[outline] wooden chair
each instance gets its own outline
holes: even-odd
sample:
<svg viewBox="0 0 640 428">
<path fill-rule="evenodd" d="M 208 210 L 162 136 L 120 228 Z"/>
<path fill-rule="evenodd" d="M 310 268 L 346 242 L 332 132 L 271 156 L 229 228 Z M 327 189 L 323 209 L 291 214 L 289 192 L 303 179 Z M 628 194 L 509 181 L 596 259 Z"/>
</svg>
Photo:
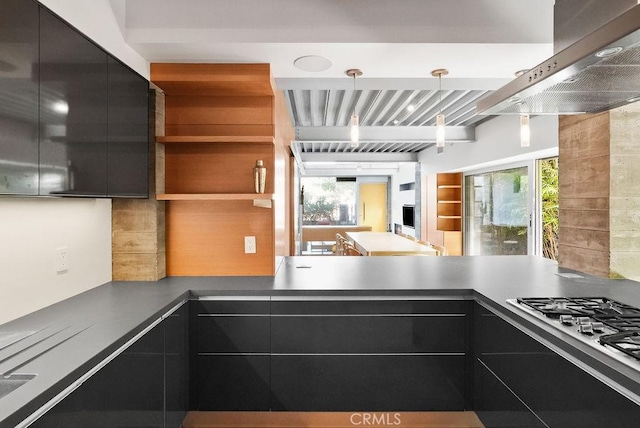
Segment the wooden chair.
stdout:
<svg viewBox="0 0 640 428">
<path fill-rule="evenodd" d="M 438 256 L 448 256 L 448 252 L 446 248 L 443 246 L 438 245 L 434 244 L 430 244 L 431 248 L 432 248 L 435 250 L 436 250 Z"/>
<path fill-rule="evenodd" d="M 344 252 L 344 245 L 347 241 L 348 242 L 346 238 L 339 233 L 336 233 L 335 237 L 336 239 L 336 255 L 340 256 L 345 255 Z"/>
<path fill-rule="evenodd" d="M 354 246 L 350 242 L 346 242 L 343 249 L 343 255 L 348 256 L 363 256 L 363 254 Z"/>
</svg>

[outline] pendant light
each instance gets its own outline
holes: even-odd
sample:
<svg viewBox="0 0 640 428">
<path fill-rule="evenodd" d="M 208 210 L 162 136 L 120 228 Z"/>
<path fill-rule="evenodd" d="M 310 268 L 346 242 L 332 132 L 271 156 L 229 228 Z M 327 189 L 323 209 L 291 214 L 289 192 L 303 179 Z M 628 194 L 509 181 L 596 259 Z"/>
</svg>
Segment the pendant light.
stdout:
<svg viewBox="0 0 640 428">
<path fill-rule="evenodd" d="M 354 109 L 353 113 L 351 117 L 350 124 L 351 147 L 354 148 L 358 147 L 359 143 L 359 118 L 355 111 L 356 103 L 354 103 Z M 356 86 L 355 82 L 357 77 L 361 76 L 364 73 L 359 69 L 350 69 L 345 72 L 349 77 L 353 77 L 353 85 L 354 95 L 356 90 Z"/>
<path fill-rule="evenodd" d="M 530 147 L 530 116 L 527 114 L 522 114 L 520 117 L 520 143 L 521 147 Z"/>
<path fill-rule="evenodd" d="M 442 98 L 441 77 L 448 75 L 448 69 L 436 69 L 431 72 L 433 77 L 438 77 L 439 83 L 439 112 L 436 118 L 436 147 L 440 149 L 444 148 L 445 138 L 445 117 L 442 111 Z"/>
</svg>

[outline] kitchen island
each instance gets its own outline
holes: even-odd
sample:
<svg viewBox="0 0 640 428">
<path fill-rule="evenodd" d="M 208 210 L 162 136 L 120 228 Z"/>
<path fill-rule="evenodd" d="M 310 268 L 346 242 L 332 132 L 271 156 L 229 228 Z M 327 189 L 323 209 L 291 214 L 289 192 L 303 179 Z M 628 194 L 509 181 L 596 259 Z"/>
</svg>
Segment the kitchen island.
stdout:
<svg viewBox="0 0 640 428">
<path fill-rule="evenodd" d="M 389 300 L 466 302 L 473 306 L 469 319 L 489 316 L 516 329 L 594 379 L 635 404 L 640 403 L 640 371 L 613 359 L 510 305 L 506 300 L 518 297 L 555 296 L 601 296 L 640 307 L 640 283 L 624 280 L 605 280 L 585 275 L 562 277 L 555 263 L 541 258 L 525 256 L 493 256 L 489 257 L 379 257 L 375 258 L 305 257 L 286 257 L 274 277 L 170 277 L 157 282 L 112 282 L 19 319 L 0 326 L 0 332 L 38 332 L 48 338 L 34 341 L 28 350 L 17 355 L 11 352 L 13 345 L 0 350 L 0 372 L 31 373 L 36 377 L 0 399 L 0 427 L 18 426 L 53 400 L 73 391 L 78 380 L 87 381 L 86 375 L 102 364 L 106 365 L 115 357 L 169 318 L 185 301 L 198 299 L 229 300 L 251 297 L 263 302 L 330 301 L 350 300 L 364 302 Z M 474 406 L 473 391 L 466 393 L 464 407 Z M 478 340 L 470 335 L 465 355 L 474 355 L 470 345 Z M 466 372 L 474 371 L 467 361 Z M 537 376 L 524 372 L 520 377 Z M 463 388 L 474 389 L 466 381 Z"/>
</svg>

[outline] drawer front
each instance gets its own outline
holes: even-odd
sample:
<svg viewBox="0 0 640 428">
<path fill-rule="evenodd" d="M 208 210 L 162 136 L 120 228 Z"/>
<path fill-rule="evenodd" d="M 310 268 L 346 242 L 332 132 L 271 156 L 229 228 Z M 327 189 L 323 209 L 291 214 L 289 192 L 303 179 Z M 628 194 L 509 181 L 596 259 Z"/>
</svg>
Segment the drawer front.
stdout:
<svg viewBox="0 0 640 428">
<path fill-rule="evenodd" d="M 204 411 L 259 411 L 270 410 L 270 357 L 261 355 L 247 355 L 245 356 L 198 356 L 197 362 L 198 366 L 198 376 L 196 380 L 197 398 L 197 410 Z"/>
<path fill-rule="evenodd" d="M 192 301 L 192 311 L 197 314 L 237 314 L 260 315 L 269 315 L 270 311 L 270 303 L 268 299 L 258 298 L 258 300 L 250 300 L 253 298 L 247 298 L 247 300 L 204 300 Z"/>
<path fill-rule="evenodd" d="M 271 310 L 274 315 L 329 315 L 380 314 L 465 314 L 471 302 L 460 300 L 344 300 L 323 300 L 279 301 L 275 297 L 271 304 Z"/>
<path fill-rule="evenodd" d="M 444 316 L 440 315 L 411 316 L 393 315 L 372 316 L 368 315 L 342 316 L 334 315 L 322 316 L 273 316 L 271 320 L 272 352 L 278 354 L 324 354 L 347 353 L 361 354 L 434 352 L 435 353 L 465 353 L 465 317 L 461 315 Z"/>
<path fill-rule="evenodd" d="M 201 314 L 197 316 L 197 353 L 270 353 L 270 323 L 269 316 L 213 316 Z"/>
<path fill-rule="evenodd" d="M 465 365 L 464 356 L 390 356 L 386 355 L 366 356 L 274 356 L 271 360 L 271 410 L 292 411 L 459 411 L 464 409 L 464 379 Z"/>
</svg>

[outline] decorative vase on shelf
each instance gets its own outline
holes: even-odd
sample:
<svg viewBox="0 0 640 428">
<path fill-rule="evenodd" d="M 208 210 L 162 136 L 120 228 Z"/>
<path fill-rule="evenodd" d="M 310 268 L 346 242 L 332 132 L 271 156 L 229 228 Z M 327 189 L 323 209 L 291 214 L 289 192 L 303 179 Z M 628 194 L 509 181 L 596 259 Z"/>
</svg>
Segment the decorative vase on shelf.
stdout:
<svg viewBox="0 0 640 428">
<path fill-rule="evenodd" d="M 257 160 L 254 169 L 254 184 L 256 193 L 265 193 L 266 175 L 266 168 L 262 160 Z"/>
</svg>

